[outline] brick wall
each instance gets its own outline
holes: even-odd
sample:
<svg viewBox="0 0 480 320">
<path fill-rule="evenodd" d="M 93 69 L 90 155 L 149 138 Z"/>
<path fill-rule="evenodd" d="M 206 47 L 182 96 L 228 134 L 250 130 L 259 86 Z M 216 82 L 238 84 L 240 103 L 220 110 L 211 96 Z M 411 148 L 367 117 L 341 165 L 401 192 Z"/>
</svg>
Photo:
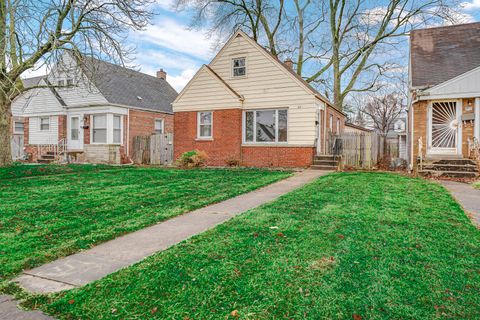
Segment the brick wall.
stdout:
<svg viewBox="0 0 480 320">
<path fill-rule="evenodd" d="M 209 157 L 207 164 L 213 166 L 225 166 L 227 160 L 231 159 L 240 160 L 240 151 L 242 140 L 242 109 L 227 109 L 225 110 L 217 110 L 213 111 L 213 129 L 212 140 L 197 140 L 197 112 L 179 112 L 175 113 L 174 122 L 175 133 L 174 138 L 174 159 L 178 158 L 182 153 L 196 149 L 205 151 Z"/>
<path fill-rule="evenodd" d="M 84 145 L 89 145 L 90 143 L 90 134 L 91 130 L 90 123 L 90 115 L 85 114 L 83 120 L 84 120 L 83 123 L 84 130 L 83 128 L 84 140 Z"/>
<path fill-rule="evenodd" d="M 133 138 L 137 136 L 146 136 L 154 134 L 155 130 L 155 119 L 163 119 L 164 123 L 164 133 L 173 133 L 173 129 L 174 125 L 173 115 L 169 114 L 153 112 L 130 109 L 128 123 L 124 122 L 124 124 L 129 126 L 129 131 L 130 139 L 128 148 L 130 157 L 132 155 L 133 147 Z M 124 130 L 125 135 L 124 138 L 126 141 L 126 130 Z"/>
<path fill-rule="evenodd" d="M 201 150 L 206 152 L 209 157 L 206 165 L 217 166 L 225 166 L 228 159 L 234 159 L 240 161 L 241 166 L 260 167 L 301 167 L 308 166 L 312 163 L 314 148 L 310 147 L 262 146 L 242 146 L 242 109 L 230 109 L 226 110 L 217 110 L 213 111 L 213 140 L 201 140 L 197 139 L 197 112 L 179 112 L 175 113 L 174 157 L 177 158 L 184 152 L 194 150 Z"/>
<path fill-rule="evenodd" d="M 241 163 L 243 166 L 256 167 L 306 167 L 311 165 L 315 149 L 311 147 L 277 147 L 251 146 L 245 147 L 242 147 L 242 159 Z"/>
<path fill-rule="evenodd" d="M 58 118 L 58 140 L 65 139 L 67 138 L 67 116 L 65 115 L 59 115 Z"/>
</svg>

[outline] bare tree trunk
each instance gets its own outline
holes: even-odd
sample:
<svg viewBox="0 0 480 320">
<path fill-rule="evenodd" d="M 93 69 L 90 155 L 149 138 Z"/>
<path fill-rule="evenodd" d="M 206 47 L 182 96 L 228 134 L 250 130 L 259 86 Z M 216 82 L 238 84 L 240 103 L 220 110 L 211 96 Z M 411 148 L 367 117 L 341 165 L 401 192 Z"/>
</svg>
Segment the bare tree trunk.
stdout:
<svg viewBox="0 0 480 320">
<path fill-rule="evenodd" d="M 7 166 L 13 163 L 11 151 L 11 119 L 10 104 L 4 94 L 0 94 L 0 166 Z"/>
</svg>

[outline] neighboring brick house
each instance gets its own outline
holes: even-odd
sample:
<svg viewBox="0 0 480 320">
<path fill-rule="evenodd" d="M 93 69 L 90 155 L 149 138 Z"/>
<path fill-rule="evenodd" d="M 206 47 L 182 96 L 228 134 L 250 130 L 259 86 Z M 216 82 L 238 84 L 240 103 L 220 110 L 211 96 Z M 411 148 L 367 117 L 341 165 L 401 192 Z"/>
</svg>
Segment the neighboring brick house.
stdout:
<svg viewBox="0 0 480 320">
<path fill-rule="evenodd" d="M 208 65 L 203 65 L 172 104 L 175 117 L 174 153 L 176 158 L 184 152 L 196 149 L 205 151 L 208 156 L 208 165 L 223 166 L 231 160 L 237 161 L 244 166 L 267 167 L 273 166 L 288 167 L 303 167 L 311 165 L 315 154 L 325 153 L 327 132 L 340 133 L 344 131 L 345 115 L 335 109 L 329 101 L 294 72 L 291 61 L 281 62 L 273 56 L 242 31 L 237 31 Z"/>
<path fill-rule="evenodd" d="M 414 30 L 410 36 L 410 103 L 408 118 L 409 161 L 413 169 L 416 169 L 418 159 L 439 159 L 466 158 L 469 154 L 469 145 L 472 146 L 474 139 L 480 140 L 480 23 L 469 24 Z"/>
<path fill-rule="evenodd" d="M 31 161 L 36 161 L 46 155 L 38 153 L 65 149 L 71 161 L 99 163 L 129 163 L 133 152 L 132 145 L 134 137 L 165 133 L 173 133 L 173 115 L 171 104 L 178 94 L 166 81 L 166 74 L 162 69 L 155 77 L 92 58 L 86 58 L 82 68 L 71 68 L 76 65 L 68 54 L 62 62 L 62 67 L 57 66 L 49 75 L 41 78 L 35 78 L 36 84 L 30 79 L 24 80 L 24 84 L 30 86 L 52 86 L 48 88 L 36 88 L 28 91 L 15 100 L 12 106 L 15 121 L 13 126 L 21 127 L 16 123 L 22 121 L 24 132 L 24 148 Z"/>
</svg>

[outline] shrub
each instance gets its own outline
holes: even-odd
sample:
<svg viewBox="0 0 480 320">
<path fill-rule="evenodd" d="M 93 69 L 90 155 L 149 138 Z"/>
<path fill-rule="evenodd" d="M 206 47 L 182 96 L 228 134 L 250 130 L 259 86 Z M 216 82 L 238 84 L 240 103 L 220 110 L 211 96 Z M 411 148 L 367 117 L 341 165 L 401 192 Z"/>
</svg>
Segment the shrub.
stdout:
<svg viewBox="0 0 480 320">
<path fill-rule="evenodd" d="M 187 168 L 198 167 L 204 166 L 206 161 L 208 157 L 206 153 L 206 152 L 198 150 L 192 150 L 194 151 L 189 151 L 182 154 L 176 161 L 177 165 L 181 167 Z"/>
<path fill-rule="evenodd" d="M 232 167 L 238 167 L 240 164 L 240 160 L 235 158 L 236 157 L 231 157 L 226 160 L 226 162 L 227 166 Z"/>
</svg>

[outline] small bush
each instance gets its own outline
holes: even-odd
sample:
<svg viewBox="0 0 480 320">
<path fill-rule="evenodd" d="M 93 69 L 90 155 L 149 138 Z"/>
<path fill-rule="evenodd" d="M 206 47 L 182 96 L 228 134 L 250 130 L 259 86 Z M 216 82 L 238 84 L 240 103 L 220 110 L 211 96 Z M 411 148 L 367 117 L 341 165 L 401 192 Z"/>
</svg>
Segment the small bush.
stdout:
<svg viewBox="0 0 480 320">
<path fill-rule="evenodd" d="M 198 167 L 204 166 L 208 157 L 206 153 L 206 152 L 198 150 L 192 150 L 194 151 L 189 151 L 182 154 L 176 161 L 177 165 L 181 167 L 187 168 Z"/>
<path fill-rule="evenodd" d="M 227 166 L 232 167 L 238 167 L 240 164 L 240 160 L 233 157 L 231 157 L 226 160 L 226 162 Z"/>
</svg>

